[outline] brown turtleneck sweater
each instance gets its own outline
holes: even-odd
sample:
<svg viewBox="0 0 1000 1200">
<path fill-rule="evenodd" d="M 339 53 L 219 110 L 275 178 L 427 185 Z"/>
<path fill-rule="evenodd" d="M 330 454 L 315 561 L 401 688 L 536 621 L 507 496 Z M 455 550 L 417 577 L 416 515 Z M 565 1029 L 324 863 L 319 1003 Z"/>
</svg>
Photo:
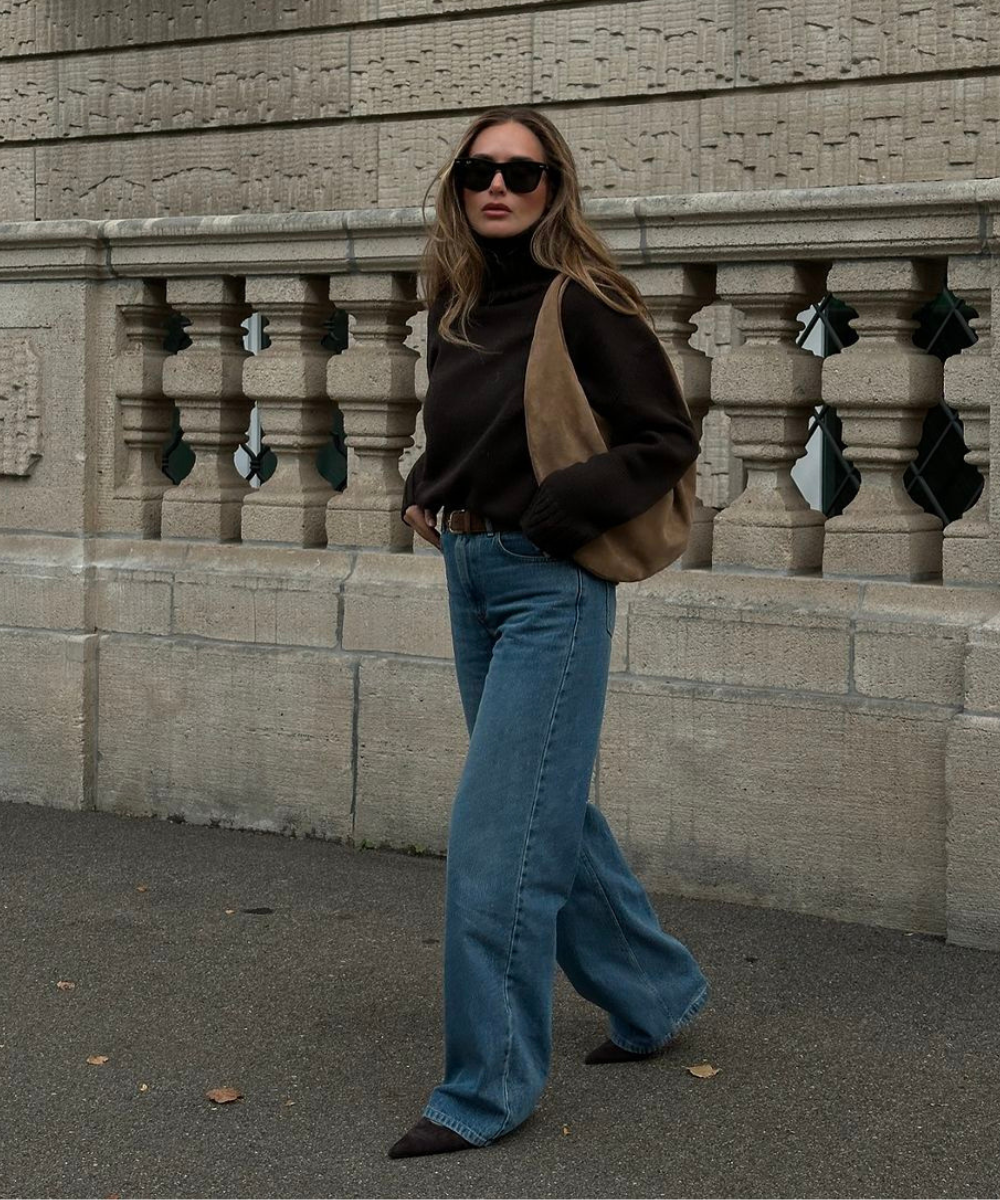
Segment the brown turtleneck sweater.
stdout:
<svg viewBox="0 0 1000 1200">
<path fill-rule="evenodd" d="M 406 479 L 402 512 L 413 503 L 432 510 L 466 508 L 491 519 L 499 529 L 519 529 L 548 553 L 565 558 L 595 537 L 643 512 L 674 486 L 699 453 L 698 443 L 654 332 L 640 317 L 620 314 L 572 280 L 563 295 L 562 319 L 572 363 L 591 406 L 611 423 L 611 449 L 549 475 L 539 487 L 533 474 L 524 420 L 523 393 L 527 361 L 537 315 L 554 273 L 532 260 L 529 230 L 509 238 L 477 238 L 487 257 L 489 279 L 470 321 L 469 336 L 492 354 L 445 342 L 436 333 L 443 306 L 433 305 L 428 315 L 428 387 L 423 409 L 427 448 Z"/>
</svg>

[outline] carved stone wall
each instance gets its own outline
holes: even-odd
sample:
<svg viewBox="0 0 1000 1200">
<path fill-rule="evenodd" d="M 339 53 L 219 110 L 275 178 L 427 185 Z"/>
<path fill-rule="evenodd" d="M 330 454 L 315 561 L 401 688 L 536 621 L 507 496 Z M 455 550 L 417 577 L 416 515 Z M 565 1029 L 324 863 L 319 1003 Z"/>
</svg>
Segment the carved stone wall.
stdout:
<svg viewBox="0 0 1000 1200">
<path fill-rule="evenodd" d="M 419 0 L 413 3 L 317 0 L 292 6 L 273 0 L 181 0 L 140 6 L 114 0 L 72 6 L 57 0 L 0 0 L 0 219 L 133 216 L 415 205 L 471 112 L 502 101 L 540 105 L 556 119 L 580 160 L 587 193 L 634 195 L 979 178 L 1000 175 L 1000 0 L 645 0 L 599 5 L 582 0 Z"/>
<path fill-rule="evenodd" d="M 39 387 L 40 365 L 39 359 L 29 339 L 23 336 L 13 336 L 0 332 L 0 476 L 28 476 L 40 455 L 40 400 Z"/>
</svg>

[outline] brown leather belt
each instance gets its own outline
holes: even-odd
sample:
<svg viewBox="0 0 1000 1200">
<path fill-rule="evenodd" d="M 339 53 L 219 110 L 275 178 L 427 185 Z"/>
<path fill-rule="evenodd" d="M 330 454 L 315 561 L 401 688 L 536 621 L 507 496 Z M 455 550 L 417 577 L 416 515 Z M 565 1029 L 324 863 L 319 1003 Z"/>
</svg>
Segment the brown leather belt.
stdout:
<svg viewBox="0 0 1000 1200">
<path fill-rule="evenodd" d="M 493 522 L 468 509 L 457 509 L 445 513 L 444 522 L 445 528 L 451 533 L 472 533 L 501 532 Z"/>
</svg>

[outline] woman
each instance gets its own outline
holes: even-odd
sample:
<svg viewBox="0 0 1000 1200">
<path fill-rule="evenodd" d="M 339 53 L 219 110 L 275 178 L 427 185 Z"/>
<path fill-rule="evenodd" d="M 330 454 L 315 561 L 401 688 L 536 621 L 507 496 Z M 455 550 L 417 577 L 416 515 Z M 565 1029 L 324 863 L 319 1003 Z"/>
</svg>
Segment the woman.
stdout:
<svg viewBox="0 0 1000 1200">
<path fill-rule="evenodd" d="M 610 1039 L 586 1056 L 589 1064 L 645 1059 L 658 1052 L 705 1003 L 708 985 L 688 949 L 664 932 L 598 808 L 587 803 L 603 712 L 616 603 L 615 586 L 578 567 L 570 556 L 578 547 L 645 510 L 670 489 L 698 455 L 697 440 L 635 286 L 615 268 L 608 250 L 584 221 L 572 153 L 550 121 L 532 109 L 501 107 L 473 120 L 454 159 L 440 172 L 435 219 L 425 258 L 429 383 L 424 409 L 427 448 L 406 479 L 402 518 L 444 554 L 456 669 L 471 744 L 451 816 L 447 863 L 445 961 L 446 1071 L 417 1124 L 388 1151 L 392 1158 L 485 1146 L 516 1127 L 532 1112 L 547 1078 L 551 1042 L 551 997 L 556 960 L 579 992 L 610 1014 Z M 559 271 L 570 276 L 561 311 L 571 358 L 591 405 L 611 422 L 613 449 L 535 482 L 526 437 L 522 391 L 530 342 L 544 292 Z"/>
</svg>

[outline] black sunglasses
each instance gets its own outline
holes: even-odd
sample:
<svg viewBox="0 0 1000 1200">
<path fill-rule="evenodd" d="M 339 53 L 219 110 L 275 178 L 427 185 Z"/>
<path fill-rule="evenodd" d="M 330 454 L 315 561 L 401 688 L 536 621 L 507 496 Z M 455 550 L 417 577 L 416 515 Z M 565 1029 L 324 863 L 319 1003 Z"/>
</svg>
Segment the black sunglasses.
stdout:
<svg viewBox="0 0 1000 1200">
<path fill-rule="evenodd" d="M 482 192 L 490 187 L 497 172 L 501 173 L 506 188 L 512 193 L 523 194 L 532 192 L 538 187 L 544 172 L 548 172 L 554 182 L 556 175 L 555 169 L 545 164 L 528 160 L 512 160 L 503 163 L 481 158 L 459 158 L 454 163 L 453 172 L 459 186 L 474 192 Z"/>
</svg>

